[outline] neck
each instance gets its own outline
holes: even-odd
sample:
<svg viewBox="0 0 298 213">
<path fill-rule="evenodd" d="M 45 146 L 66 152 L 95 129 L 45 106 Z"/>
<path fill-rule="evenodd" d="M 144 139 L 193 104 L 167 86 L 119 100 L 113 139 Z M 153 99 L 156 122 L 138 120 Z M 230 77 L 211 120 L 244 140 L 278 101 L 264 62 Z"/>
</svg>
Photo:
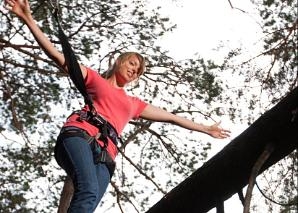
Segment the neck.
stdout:
<svg viewBox="0 0 298 213">
<path fill-rule="evenodd" d="M 118 81 L 115 75 L 112 75 L 112 76 L 107 79 L 107 80 L 109 83 L 111 85 L 116 88 L 121 89 L 123 89 L 125 86 L 125 84 L 121 84 L 119 80 Z"/>
</svg>

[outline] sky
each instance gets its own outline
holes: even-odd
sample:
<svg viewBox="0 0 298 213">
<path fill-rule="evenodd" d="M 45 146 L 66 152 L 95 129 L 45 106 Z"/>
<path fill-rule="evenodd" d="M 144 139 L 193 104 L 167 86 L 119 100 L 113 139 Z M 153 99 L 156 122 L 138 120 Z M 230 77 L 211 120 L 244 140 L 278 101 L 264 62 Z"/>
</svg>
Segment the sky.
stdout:
<svg viewBox="0 0 298 213">
<path fill-rule="evenodd" d="M 224 53 L 215 50 L 218 46 L 222 46 L 226 50 L 242 45 L 250 47 L 256 43 L 261 32 L 261 29 L 257 20 L 258 15 L 250 1 L 251 0 L 230 0 L 235 8 L 239 8 L 247 13 L 244 13 L 237 9 L 232 9 L 228 1 L 228 0 L 221 1 L 215 0 L 202 1 L 190 0 L 166 0 L 159 3 L 163 3 L 162 10 L 165 14 L 168 14 L 173 23 L 177 24 L 177 29 L 172 33 L 166 36 L 160 41 L 165 48 L 170 50 L 171 54 L 178 59 L 188 58 L 197 53 L 203 56 L 209 57 L 215 60 L 222 59 Z"/>
</svg>

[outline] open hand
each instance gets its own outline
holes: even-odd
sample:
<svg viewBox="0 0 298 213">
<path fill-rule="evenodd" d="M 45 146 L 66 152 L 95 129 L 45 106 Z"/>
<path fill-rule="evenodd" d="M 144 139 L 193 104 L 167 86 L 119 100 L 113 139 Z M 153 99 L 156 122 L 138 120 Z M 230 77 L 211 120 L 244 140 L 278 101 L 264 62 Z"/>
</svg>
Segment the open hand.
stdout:
<svg viewBox="0 0 298 213">
<path fill-rule="evenodd" d="M 14 13 L 20 18 L 24 20 L 29 17 L 31 16 L 30 7 L 28 1 L 29 0 L 5 0 L 5 8 Z"/>
<path fill-rule="evenodd" d="M 215 138 L 222 139 L 229 137 L 230 135 L 229 136 L 230 131 L 222 128 L 218 125 L 220 125 L 220 122 L 216 123 L 212 125 L 208 128 L 208 134 L 213 137 Z"/>
</svg>

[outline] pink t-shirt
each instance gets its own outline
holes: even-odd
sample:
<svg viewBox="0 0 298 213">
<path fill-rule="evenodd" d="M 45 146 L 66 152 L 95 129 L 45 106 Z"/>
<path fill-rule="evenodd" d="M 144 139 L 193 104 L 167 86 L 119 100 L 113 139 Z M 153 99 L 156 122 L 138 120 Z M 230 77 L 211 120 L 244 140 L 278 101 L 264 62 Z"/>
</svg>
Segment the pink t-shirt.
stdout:
<svg viewBox="0 0 298 213">
<path fill-rule="evenodd" d="M 131 119 L 135 119 L 139 117 L 141 113 L 148 104 L 136 97 L 131 96 L 127 95 L 123 89 L 115 88 L 110 84 L 94 70 L 87 68 L 87 75 L 85 79 L 85 83 L 88 94 L 90 94 L 92 98 L 94 106 L 97 112 L 103 117 L 111 124 L 112 124 L 119 134 L 121 134 L 125 126 Z M 98 128 L 92 125 L 85 121 L 78 121 L 78 115 L 74 114 L 68 118 L 64 126 L 74 126 L 78 127 L 87 131 L 89 135 L 94 136 L 98 133 Z M 108 145 L 107 150 L 110 154 L 113 159 L 117 156 L 117 147 L 110 141 Z M 101 141 L 98 142 L 103 145 Z"/>
</svg>

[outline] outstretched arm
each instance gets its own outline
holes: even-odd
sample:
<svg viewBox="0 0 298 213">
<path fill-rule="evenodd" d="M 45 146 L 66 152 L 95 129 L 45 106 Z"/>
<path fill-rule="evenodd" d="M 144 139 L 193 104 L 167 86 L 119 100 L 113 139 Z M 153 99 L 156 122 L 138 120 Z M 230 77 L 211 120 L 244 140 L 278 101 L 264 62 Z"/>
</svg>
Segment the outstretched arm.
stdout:
<svg viewBox="0 0 298 213">
<path fill-rule="evenodd" d="M 228 130 L 223 129 L 219 127 L 219 123 L 215 123 L 214 125 L 209 126 L 202 124 L 196 123 L 190 120 L 180 116 L 173 114 L 162 109 L 149 104 L 145 107 L 145 108 L 141 114 L 141 117 L 145 119 L 154 121 L 171 123 L 187 129 L 205 133 L 215 138 L 223 139 L 230 136 L 229 135 L 230 131 Z"/>
<path fill-rule="evenodd" d="M 57 50 L 55 46 L 51 43 L 47 36 L 43 33 L 36 23 L 31 14 L 30 8 L 28 0 L 5 0 L 7 9 L 19 17 L 28 27 L 35 38 L 39 45 L 43 50 L 49 58 L 50 58 L 60 67 L 67 72 L 67 68 L 65 63 L 65 59 L 63 54 Z M 86 76 L 86 69 L 85 67 L 81 65 L 81 68 L 84 79 Z"/>
</svg>

